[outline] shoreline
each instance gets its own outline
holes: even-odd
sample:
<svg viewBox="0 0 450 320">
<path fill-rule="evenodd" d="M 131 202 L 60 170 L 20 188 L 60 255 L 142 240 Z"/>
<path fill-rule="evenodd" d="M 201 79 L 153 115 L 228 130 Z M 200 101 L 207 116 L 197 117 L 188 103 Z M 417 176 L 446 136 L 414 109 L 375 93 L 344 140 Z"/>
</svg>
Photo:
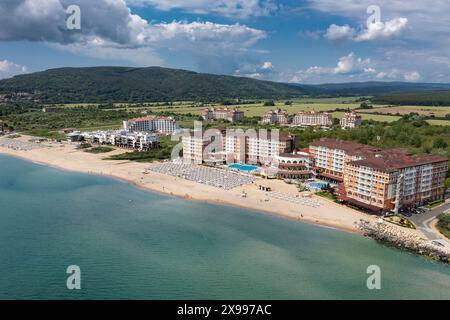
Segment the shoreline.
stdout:
<svg viewBox="0 0 450 320">
<path fill-rule="evenodd" d="M 274 191 L 290 194 L 298 194 L 298 189 L 279 180 L 263 180 L 259 178 L 254 183 L 233 189 L 228 191 L 175 177 L 150 171 L 144 176 L 143 171 L 152 163 L 140 163 L 128 161 L 102 160 L 106 155 L 119 154 L 128 151 L 119 149 L 107 154 L 92 154 L 75 149 L 76 144 L 63 143 L 61 144 L 43 144 L 34 149 L 26 151 L 15 150 L 0 146 L 0 154 L 14 157 L 37 164 L 68 171 L 113 178 L 143 190 L 202 203 L 222 205 L 250 210 L 261 213 L 285 218 L 302 223 L 319 226 L 363 236 L 363 232 L 356 226 L 361 219 L 375 222 L 377 217 L 366 214 L 333 202 L 327 199 L 313 195 L 313 199 L 322 204 L 319 208 L 313 208 L 268 197 L 266 193 L 257 189 L 258 182 L 271 186 Z M 22 136 L 21 138 L 11 139 L 26 142 L 31 136 Z M 424 237 L 420 231 L 412 230 L 411 233 L 418 237 Z M 243 200 L 240 193 L 244 189 L 248 196 Z"/>
<path fill-rule="evenodd" d="M 137 184 L 133 180 L 111 175 L 106 175 L 93 172 L 83 172 L 49 164 L 43 162 L 32 160 L 27 157 L 5 153 L 4 153 L 0 147 L 0 155 L 12 157 L 35 164 L 55 169 L 69 172 L 87 174 L 105 178 L 105 177 L 113 179 L 137 188 L 147 192 L 150 192 L 169 197 L 206 204 L 217 205 L 249 210 L 259 214 L 264 214 L 301 223 L 329 229 L 337 231 L 360 235 L 363 236 L 363 232 L 357 228 L 352 228 L 343 226 L 339 227 L 335 225 L 322 222 L 321 223 L 304 219 L 302 220 L 298 219 L 279 213 L 275 213 L 270 211 L 236 204 L 232 204 L 227 202 L 196 199 L 197 198 L 189 198 L 178 195 L 171 194 Z"/>
</svg>

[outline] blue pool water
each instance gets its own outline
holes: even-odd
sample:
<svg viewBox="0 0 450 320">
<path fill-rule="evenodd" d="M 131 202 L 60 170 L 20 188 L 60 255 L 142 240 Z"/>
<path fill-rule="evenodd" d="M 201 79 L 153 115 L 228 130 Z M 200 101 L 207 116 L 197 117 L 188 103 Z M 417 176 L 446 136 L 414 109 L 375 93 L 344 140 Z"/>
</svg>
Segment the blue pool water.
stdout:
<svg viewBox="0 0 450 320">
<path fill-rule="evenodd" d="M 260 169 L 256 166 L 249 165 L 237 164 L 232 164 L 234 165 L 230 165 L 229 168 L 234 169 L 235 169 L 246 172 L 248 173 Z"/>
<path fill-rule="evenodd" d="M 308 185 L 310 189 L 315 190 L 320 190 L 326 187 L 327 185 L 327 183 L 323 182 L 313 182 Z"/>
</svg>

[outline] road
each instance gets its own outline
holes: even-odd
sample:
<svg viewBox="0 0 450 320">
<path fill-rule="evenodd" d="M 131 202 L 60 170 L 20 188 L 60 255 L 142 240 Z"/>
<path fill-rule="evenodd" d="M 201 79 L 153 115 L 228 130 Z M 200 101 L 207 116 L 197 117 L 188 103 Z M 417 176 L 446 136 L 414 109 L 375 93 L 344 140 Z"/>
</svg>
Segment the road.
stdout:
<svg viewBox="0 0 450 320">
<path fill-rule="evenodd" d="M 431 227 L 431 222 L 440 214 L 444 212 L 450 212 L 450 202 L 447 203 L 422 214 L 415 214 L 408 219 L 416 225 L 417 229 L 421 231 L 430 241 L 437 241 L 444 245 L 448 248 L 450 248 L 450 241 L 446 239 L 439 233 L 432 228 Z"/>
</svg>

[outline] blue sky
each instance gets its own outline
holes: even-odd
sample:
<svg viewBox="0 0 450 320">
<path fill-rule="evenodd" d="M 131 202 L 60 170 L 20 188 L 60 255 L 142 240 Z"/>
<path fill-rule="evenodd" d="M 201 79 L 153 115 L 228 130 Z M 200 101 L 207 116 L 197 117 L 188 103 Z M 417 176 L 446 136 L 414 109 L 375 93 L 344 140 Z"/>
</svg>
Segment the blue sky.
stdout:
<svg viewBox="0 0 450 320">
<path fill-rule="evenodd" d="M 368 81 L 450 82 L 450 1 L 442 0 L 421 1 L 385 0 L 180 0 L 96 0 L 94 5 L 92 0 L 2 0 L 0 7 L 0 78 L 52 68 L 109 65 L 132 66 L 161 66 L 287 82 L 312 83 Z M 81 11 L 81 30 L 66 30 L 66 7 L 78 5 Z M 380 15 L 367 22 L 379 10 Z M 370 5 L 377 7 L 367 11 Z"/>
</svg>

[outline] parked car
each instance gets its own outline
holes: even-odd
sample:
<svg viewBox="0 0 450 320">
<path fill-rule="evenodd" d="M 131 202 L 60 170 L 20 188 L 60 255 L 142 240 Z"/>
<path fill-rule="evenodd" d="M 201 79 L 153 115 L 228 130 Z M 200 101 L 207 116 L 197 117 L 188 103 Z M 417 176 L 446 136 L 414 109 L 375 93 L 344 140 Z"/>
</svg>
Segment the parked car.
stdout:
<svg viewBox="0 0 450 320">
<path fill-rule="evenodd" d="M 408 217 L 412 217 L 412 213 L 408 212 L 405 211 L 405 212 L 400 213 L 404 216 L 410 218 Z"/>
</svg>

